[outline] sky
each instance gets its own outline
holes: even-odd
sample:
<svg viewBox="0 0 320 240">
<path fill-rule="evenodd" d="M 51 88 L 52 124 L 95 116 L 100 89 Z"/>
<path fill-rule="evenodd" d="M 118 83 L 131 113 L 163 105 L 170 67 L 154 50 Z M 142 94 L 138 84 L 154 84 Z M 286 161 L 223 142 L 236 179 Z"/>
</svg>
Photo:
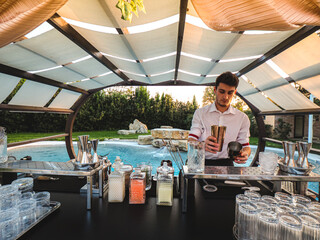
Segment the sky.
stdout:
<svg viewBox="0 0 320 240">
<path fill-rule="evenodd" d="M 174 100 L 178 100 L 183 102 L 192 101 L 194 94 L 196 97 L 197 102 L 201 107 L 202 105 L 202 98 L 204 93 L 205 87 L 206 86 L 147 86 L 147 90 L 149 91 L 151 96 L 153 97 L 155 96 L 157 92 L 161 95 L 163 93 L 168 94 L 172 96 Z"/>
</svg>

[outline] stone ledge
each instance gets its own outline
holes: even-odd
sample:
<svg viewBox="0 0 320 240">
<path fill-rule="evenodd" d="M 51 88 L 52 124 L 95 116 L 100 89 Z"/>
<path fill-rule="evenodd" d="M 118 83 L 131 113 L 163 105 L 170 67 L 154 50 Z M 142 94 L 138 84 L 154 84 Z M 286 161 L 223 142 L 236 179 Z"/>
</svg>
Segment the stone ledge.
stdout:
<svg viewBox="0 0 320 240">
<path fill-rule="evenodd" d="M 189 135 L 189 131 L 175 128 L 171 129 L 157 128 L 151 130 L 152 137 L 155 139 L 166 139 L 183 140 L 187 140 Z"/>
</svg>

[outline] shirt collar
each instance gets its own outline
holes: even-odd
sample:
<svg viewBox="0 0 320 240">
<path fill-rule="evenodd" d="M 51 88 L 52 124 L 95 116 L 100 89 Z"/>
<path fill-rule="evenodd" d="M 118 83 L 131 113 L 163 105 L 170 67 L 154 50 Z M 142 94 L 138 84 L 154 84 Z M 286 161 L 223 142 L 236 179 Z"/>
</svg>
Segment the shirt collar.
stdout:
<svg viewBox="0 0 320 240">
<path fill-rule="evenodd" d="M 222 114 L 235 114 L 235 108 L 230 105 L 229 108 Z M 212 104 L 211 105 L 210 112 L 217 112 L 221 113 L 216 107 L 215 102 Z"/>
</svg>

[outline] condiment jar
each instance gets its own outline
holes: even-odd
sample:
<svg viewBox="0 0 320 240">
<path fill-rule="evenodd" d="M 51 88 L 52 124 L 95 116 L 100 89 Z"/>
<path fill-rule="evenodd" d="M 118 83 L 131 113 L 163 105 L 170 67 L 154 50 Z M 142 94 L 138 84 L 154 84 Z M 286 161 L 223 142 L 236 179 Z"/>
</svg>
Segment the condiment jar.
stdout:
<svg viewBox="0 0 320 240">
<path fill-rule="evenodd" d="M 120 169 L 123 164 L 123 163 L 119 156 L 116 156 L 116 158 L 113 164 L 112 163 L 112 167 L 115 171 L 116 168 Z"/>
<path fill-rule="evenodd" d="M 159 174 L 161 171 L 166 171 L 173 176 L 174 174 L 174 168 L 170 166 L 169 166 L 167 162 L 163 162 L 163 165 L 158 167 L 157 168 L 157 178 Z"/>
<path fill-rule="evenodd" d="M 125 197 L 125 178 L 123 173 L 119 171 L 119 165 L 116 165 L 115 171 L 112 172 L 109 176 L 109 181 L 108 198 L 108 202 L 123 202 L 123 201 Z"/>
<path fill-rule="evenodd" d="M 132 165 L 128 164 L 123 164 L 125 165 L 122 165 L 119 171 L 124 174 L 125 180 L 125 188 L 127 189 L 129 188 L 130 178 L 130 174 L 132 173 L 133 169 Z"/>
<path fill-rule="evenodd" d="M 145 192 L 146 184 L 146 174 L 145 172 L 141 172 L 141 168 L 134 168 L 135 172 L 132 172 L 130 176 L 130 180 L 129 197 L 129 204 L 143 204 L 145 203 L 145 199 L 146 191 Z"/>
<path fill-rule="evenodd" d="M 157 189 L 156 193 L 157 197 L 157 205 L 172 206 L 173 200 L 173 174 L 169 173 L 169 166 L 168 168 L 166 161 L 163 168 L 159 171 L 157 179 Z"/>
</svg>

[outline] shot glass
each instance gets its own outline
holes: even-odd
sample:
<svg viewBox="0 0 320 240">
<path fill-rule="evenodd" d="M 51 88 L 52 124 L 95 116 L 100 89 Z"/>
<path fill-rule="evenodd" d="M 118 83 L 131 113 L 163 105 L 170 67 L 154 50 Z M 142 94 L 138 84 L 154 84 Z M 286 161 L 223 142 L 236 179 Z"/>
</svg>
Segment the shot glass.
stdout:
<svg viewBox="0 0 320 240">
<path fill-rule="evenodd" d="M 50 193 L 45 191 L 43 192 L 39 192 L 35 194 L 34 195 L 33 197 L 36 201 L 36 218 L 38 219 L 43 215 L 50 210 Z"/>
<path fill-rule="evenodd" d="M 19 232 L 19 212 L 17 208 L 10 208 L 10 209 L 2 211 L 0 211 L 0 237 L 1 239 L 10 240 L 15 239 Z"/>
<path fill-rule="evenodd" d="M 20 202 L 18 206 L 19 212 L 20 230 L 21 231 L 25 230 L 26 229 L 33 223 L 36 221 L 36 200 L 34 199 L 28 199 L 30 200 L 25 200 Z"/>
<path fill-rule="evenodd" d="M 279 224 L 277 238 L 279 240 L 293 240 L 291 239 L 299 240 L 303 240 L 301 239 L 302 231 L 302 223 L 299 217 L 295 216 L 296 215 L 285 213 L 283 213 L 279 215 Z"/>
</svg>

